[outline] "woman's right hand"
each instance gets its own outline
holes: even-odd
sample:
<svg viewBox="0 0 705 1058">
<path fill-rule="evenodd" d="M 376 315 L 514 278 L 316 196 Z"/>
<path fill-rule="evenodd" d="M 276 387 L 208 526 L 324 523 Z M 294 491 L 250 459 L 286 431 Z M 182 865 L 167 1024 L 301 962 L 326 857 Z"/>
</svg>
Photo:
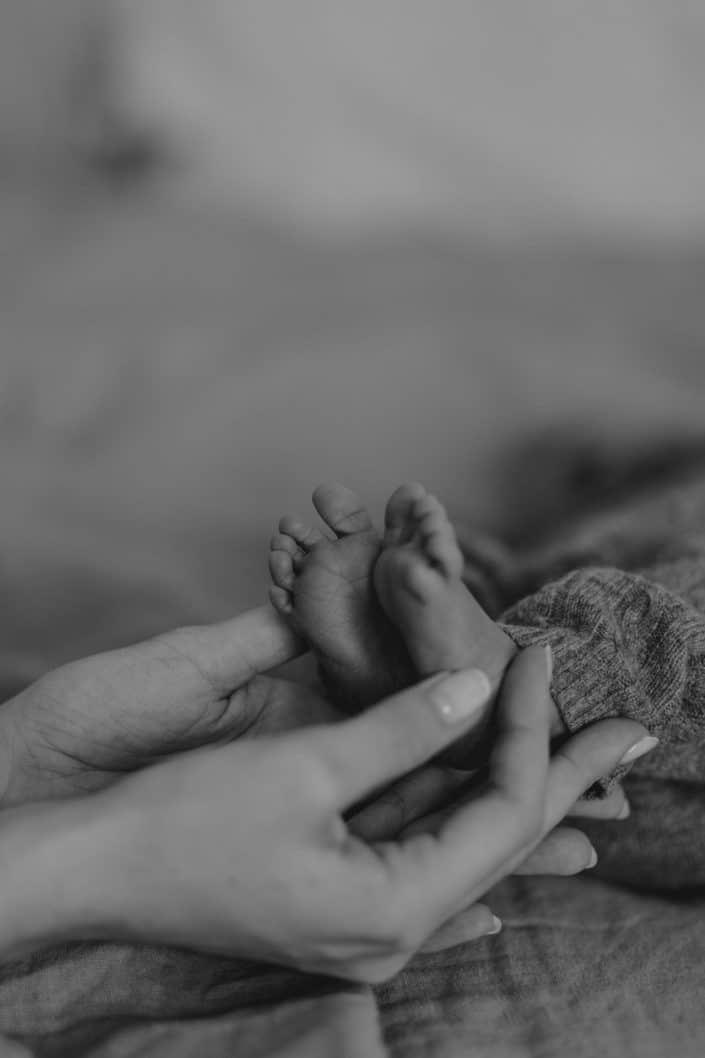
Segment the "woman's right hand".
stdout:
<svg viewBox="0 0 705 1058">
<path fill-rule="evenodd" d="M 394 974 L 443 922 L 475 902 L 496 882 L 523 861 L 588 787 L 646 735 L 644 729 L 631 721 L 611 720 L 574 736 L 556 759 L 549 760 L 549 696 L 545 652 L 533 647 L 519 656 L 506 677 L 498 709 L 498 736 L 485 788 L 443 822 L 436 833 L 422 833 L 394 842 L 368 843 L 353 835 L 343 819 L 352 806 L 446 748 L 471 722 L 472 691 L 483 691 L 475 673 L 440 677 L 404 691 L 353 720 L 186 754 L 140 773 L 86 800 L 94 805 L 83 830 L 96 839 L 89 867 L 80 856 L 80 888 L 90 884 L 103 894 L 92 923 L 83 920 L 81 933 L 161 942 L 260 959 L 356 980 L 380 981 Z M 595 729 L 610 727 L 610 751 Z M 484 933 L 493 930 L 491 911 L 481 908 L 486 917 Z"/>
</svg>

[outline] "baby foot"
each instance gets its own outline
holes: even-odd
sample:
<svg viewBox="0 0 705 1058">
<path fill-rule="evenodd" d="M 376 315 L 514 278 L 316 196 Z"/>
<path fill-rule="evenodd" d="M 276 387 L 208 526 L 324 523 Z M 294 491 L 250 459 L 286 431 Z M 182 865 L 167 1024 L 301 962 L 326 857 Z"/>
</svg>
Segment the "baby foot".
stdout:
<svg viewBox="0 0 705 1058">
<path fill-rule="evenodd" d="M 440 502 L 419 484 L 407 484 L 398 489 L 389 500 L 386 511 L 386 529 L 382 551 L 374 567 L 375 591 L 384 611 L 400 632 L 417 674 L 423 676 L 446 670 L 475 666 L 482 669 L 488 676 L 494 692 L 498 690 L 507 666 L 516 652 L 513 642 L 479 605 L 462 581 L 464 561 L 452 526 Z"/>
<path fill-rule="evenodd" d="M 288 618 L 317 655 L 323 681 L 334 701 L 349 710 L 361 708 L 414 681 L 414 670 L 400 635 L 382 609 L 375 595 L 372 572 L 382 544 L 368 513 L 354 493 L 341 485 L 321 485 L 313 494 L 314 507 L 335 536 L 333 540 L 289 515 L 283 517 L 271 542 L 269 565 L 272 581 L 270 600 L 277 611 Z"/>
</svg>

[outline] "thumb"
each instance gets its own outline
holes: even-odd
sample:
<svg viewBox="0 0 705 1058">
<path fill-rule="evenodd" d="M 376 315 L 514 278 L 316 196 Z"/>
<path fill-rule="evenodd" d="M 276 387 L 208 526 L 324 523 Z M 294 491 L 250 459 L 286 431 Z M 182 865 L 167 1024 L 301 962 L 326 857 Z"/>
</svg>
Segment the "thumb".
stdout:
<svg viewBox="0 0 705 1058">
<path fill-rule="evenodd" d="M 165 633 L 137 649 L 148 651 L 153 649 L 154 643 L 168 647 L 174 654 L 190 661 L 199 679 L 205 679 L 218 694 L 230 694 L 258 674 L 269 670 L 294 658 L 304 650 L 304 646 L 281 617 L 270 606 L 262 606 L 217 624 L 181 628 Z M 179 671 L 178 678 L 183 687 L 183 672 Z"/>
<path fill-rule="evenodd" d="M 487 674 L 477 669 L 469 669 L 449 674 L 444 673 L 395 695 L 356 718 L 319 731 L 318 751 L 334 778 L 339 810 L 343 810 L 381 786 L 385 786 L 426 762 L 483 719 L 493 693 Z"/>
</svg>

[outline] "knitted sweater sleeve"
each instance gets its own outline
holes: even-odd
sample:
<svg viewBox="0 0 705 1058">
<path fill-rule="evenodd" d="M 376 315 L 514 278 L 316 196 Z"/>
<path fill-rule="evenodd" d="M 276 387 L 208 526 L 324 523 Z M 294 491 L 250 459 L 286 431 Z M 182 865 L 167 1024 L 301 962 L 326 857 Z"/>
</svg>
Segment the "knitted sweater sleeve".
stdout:
<svg viewBox="0 0 705 1058">
<path fill-rule="evenodd" d="M 635 573 L 607 567 L 593 567 L 576 570 L 517 603 L 504 616 L 502 627 L 520 648 L 535 644 L 550 644 L 554 654 L 553 697 L 567 727 L 571 733 L 598 719 L 620 715 L 638 721 L 661 740 L 661 746 L 637 765 L 640 774 L 697 782 L 705 781 L 705 548 L 695 547 L 684 557 Z"/>
</svg>

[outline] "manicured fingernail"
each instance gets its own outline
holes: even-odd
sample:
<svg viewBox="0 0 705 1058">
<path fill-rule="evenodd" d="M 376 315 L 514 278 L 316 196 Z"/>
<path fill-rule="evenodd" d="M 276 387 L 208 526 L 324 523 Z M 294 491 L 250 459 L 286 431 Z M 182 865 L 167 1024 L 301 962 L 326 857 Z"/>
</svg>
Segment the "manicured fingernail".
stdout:
<svg viewBox="0 0 705 1058">
<path fill-rule="evenodd" d="M 591 847 L 591 851 L 589 859 L 584 869 L 590 869 L 594 868 L 597 864 L 598 860 L 598 855 L 594 847 Z"/>
<path fill-rule="evenodd" d="M 627 799 L 625 799 L 624 803 L 619 813 L 616 818 L 619 820 L 623 820 L 627 818 L 631 815 L 631 807 Z"/>
<path fill-rule="evenodd" d="M 553 653 L 550 645 L 546 645 L 544 648 L 546 660 L 547 672 L 547 676 L 549 687 L 552 681 L 553 671 Z"/>
<path fill-rule="evenodd" d="M 495 915 L 493 915 L 493 925 L 491 929 L 487 931 L 486 936 L 490 936 L 498 934 L 502 929 L 503 924 L 501 920 Z"/>
<path fill-rule="evenodd" d="M 479 669 L 469 669 L 445 675 L 432 682 L 428 695 L 431 704 L 442 721 L 450 725 L 459 724 L 469 719 L 487 703 L 491 695 L 491 686 L 487 675 Z"/>
<path fill-rule="evenodd" d="M 627 764 L 632 762 L 643 756 L 653 750 L 659 744 L 659 739 L 653 736 L 645 736 L 631 747 L 620 760 L 619 764 Z"/>
</svg>

